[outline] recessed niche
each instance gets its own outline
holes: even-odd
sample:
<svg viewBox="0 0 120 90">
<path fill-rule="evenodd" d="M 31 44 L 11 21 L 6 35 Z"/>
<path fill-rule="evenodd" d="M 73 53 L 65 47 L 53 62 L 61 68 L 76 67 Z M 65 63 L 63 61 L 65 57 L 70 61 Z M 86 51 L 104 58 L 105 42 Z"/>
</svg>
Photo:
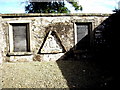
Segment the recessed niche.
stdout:
<svg viewBox="0 0 120 90">
<path fill-rule="evenodd" d="M 55 31 L 49 31 L 49 32 L 46 36 L 42 45 L 41 50 L 40 48 L 40 53 L 44 53 L 48 54 L 49 52 L 49 54 L 56 53 L 64 53 L 65 51 L 65 49 L 63 45 L 62 44 L 60 39 Z"/>
</svg>

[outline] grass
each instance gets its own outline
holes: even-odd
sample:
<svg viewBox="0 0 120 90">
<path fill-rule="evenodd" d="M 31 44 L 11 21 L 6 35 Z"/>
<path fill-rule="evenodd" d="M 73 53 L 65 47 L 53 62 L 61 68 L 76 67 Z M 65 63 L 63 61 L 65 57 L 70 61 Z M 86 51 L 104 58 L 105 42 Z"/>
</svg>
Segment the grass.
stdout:
<svg viewBox="0 0 120 90">
<path fill-rule="evenodd" d="M 3 63 L 2 66 L 2 88 L 75 88 L 73 87 L 82 88 L 89 88 L 98 87 L 96 88 L 104 87 L 108 87 L 109 83 L 112 79 L 112 77 L 110 76 L 105 77 L 105 76 L 107 72 L 101 71 L 94 63 L 90 63 L 85 61 L 66 61 L 48 62 L 39 62 L 35 61 L 37 62 L 27 62 L 7 63 Z"/>
<path fill-rule="evenodd" d="M 62 88 L 60 87 L 66 88 L 68 87 L 66 83 L 66 81 L 62 75 L 61 71 L 57 65 L 57 63 L 55 62 L 26 62 L 24 63 L 4 63 L 3 66 L 2 76 L 3 82 L 3 88 Z"/>
</svg>

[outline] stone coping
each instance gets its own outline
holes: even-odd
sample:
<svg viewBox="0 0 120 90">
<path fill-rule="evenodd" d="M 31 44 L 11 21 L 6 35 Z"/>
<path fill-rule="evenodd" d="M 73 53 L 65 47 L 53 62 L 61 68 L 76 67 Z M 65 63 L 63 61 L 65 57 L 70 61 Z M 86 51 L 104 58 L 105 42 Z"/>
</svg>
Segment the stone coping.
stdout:
<svg viewBox="0 0 120 90">
<path fill-rule="evenodd" d="M 68 14 L 64 13 L 14 13 L 12 14 L 0 14 L 1 17 L 5 18 L 10 17 L 14 18 L 15 17 L 45 17 L 43 16 L 49 17 L 62 16 L 101 16 L 106 17 L 104 16 L 109 16 L 113 13 L 66 13 Z"/>
</svg>

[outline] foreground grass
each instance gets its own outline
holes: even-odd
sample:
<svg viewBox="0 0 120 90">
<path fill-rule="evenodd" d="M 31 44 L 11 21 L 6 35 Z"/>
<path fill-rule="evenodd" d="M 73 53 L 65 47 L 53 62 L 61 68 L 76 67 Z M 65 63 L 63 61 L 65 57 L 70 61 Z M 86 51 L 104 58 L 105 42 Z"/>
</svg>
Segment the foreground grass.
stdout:
<svg viewBox="0 0 120 90">
<path fill-rule="evenodd" d="M 8 63 L 3 63 L 2 66 L 2 88 L 75 88 L 73 87 L 82 88 L 93 88 L 98 87 L 96 88 L 104 87 L 108 87 L 109 81 L 113 80 L 111 76 L 105 77 L 105 76 L 107 72 L 101 71 L 95 64 L 83 61 L 59 61 L 57 62 L 26 62 Z"/>
<path fill-rule="evenodd" d="M 3 66 L 2 76 L 3 82 L 3 88 L 62 88 L 60 87 L 66 88 L 68 87 L 66 83 L 66 81 L 63 76 L 61 72 L 61 71 L 57 65 L 57 63 L 55 62 L 26 62 L 22 63 L 4 63 Z"/>
</svg>

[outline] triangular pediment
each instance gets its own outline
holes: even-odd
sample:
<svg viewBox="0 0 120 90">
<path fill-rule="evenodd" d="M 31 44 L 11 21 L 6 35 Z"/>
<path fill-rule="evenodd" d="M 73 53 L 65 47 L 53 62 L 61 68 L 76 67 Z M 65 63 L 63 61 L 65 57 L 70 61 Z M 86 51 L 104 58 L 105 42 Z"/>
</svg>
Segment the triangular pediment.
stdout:
<svg viewBox="0 0 120 90">
<path fill-rule="evenodd" d="M 49 31 L 49 32 L 44 40 L 43 44 L 40 51 L 42 53 L 61 53 L 65 52 L 65 49 L 60 40 L 56 32 L 52 31 Z"/>
</svg>

